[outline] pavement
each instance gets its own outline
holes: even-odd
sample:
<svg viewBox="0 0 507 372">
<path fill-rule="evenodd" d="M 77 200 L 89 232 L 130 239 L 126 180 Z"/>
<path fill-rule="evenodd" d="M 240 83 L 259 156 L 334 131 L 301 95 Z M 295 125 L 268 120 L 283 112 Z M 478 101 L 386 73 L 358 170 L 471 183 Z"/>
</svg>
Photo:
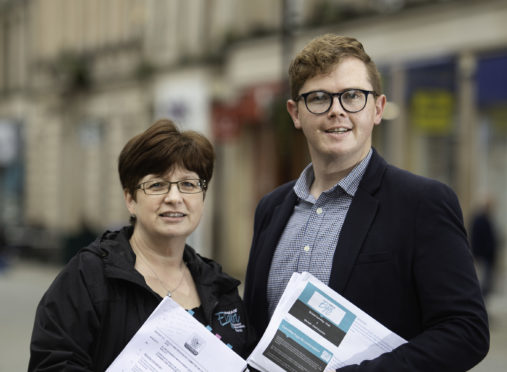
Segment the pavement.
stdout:
<svg viewBox="0 0 507 372">
<path fill-rule="evenodd" d="M 507 271 L 504 269 L 498 276 L 495 289 L 486 303 L 488 311 L 490 330 L 490 351 L 484 360 L 471 370 L 474 372 L 503 372 L 507 371 Z"/>
<path fill-rule="evenodd" d="M 0 372 L 19 372 L 27 370 L 29 355 L 29 345 L 36 307 L 41 297 L 61 268 L 58 266 L 17 260 L 8 269 L 0 272 L 0 296 L 1 300 L 0 313 Z M 488 301 L 487 305 L 490 318 L 491 342 L 490 352 L 484 360 L 471 371 L 476 372 L 505 372 L 507 368 L 507 272 L 503 272 L 497 283 L 496 290 Z"/>
<path fill-rule="evenodd" d="M 37 263 L 14 261 L 7 269 L 3 269 L 0 273 L 0 297 L 1 301 L 0 310 L 0 372 L 19 372 L 27 370 L 29 357 L 29 347 L 35 312 L 36 307 L 41 297 L 59 271 L 60 267 Z"/>
</svg>

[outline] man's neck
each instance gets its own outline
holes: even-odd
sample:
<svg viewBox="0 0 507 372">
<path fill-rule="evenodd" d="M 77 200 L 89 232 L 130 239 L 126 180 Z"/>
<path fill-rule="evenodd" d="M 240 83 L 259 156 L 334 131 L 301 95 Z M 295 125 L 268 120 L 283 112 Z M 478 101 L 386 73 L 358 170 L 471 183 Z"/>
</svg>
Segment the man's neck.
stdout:
<svg viewBox="0 0 507 372">
<path fill-rule="evenodd" d="M 336 158 L 323 160 L 323 159 L 312 160 L 314 175 L 314 180 L 310 188 L 311 195 L 317 200 L 321 193 L 331 188 L 343 179 L 367 156 L 368 152 L 365 155 L 358 159 L 352 159 Z"/>
</svg>

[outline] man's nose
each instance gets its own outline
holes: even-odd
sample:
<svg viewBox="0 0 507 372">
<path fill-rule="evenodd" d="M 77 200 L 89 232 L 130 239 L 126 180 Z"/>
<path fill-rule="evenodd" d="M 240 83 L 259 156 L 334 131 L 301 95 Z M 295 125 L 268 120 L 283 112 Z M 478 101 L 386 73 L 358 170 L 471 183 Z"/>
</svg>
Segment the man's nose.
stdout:
<svg viewBox="0 0 507 372">
<path fill-rule="evenodd" d="M 339 115 L 337 114 L 342 114 L 346 113 L 342 106 L 338 96 L 336 95 L 334 96 L 332 96 L 332 103 L 330 108 L 328 112 L 328 114 Z"/>
</svg>

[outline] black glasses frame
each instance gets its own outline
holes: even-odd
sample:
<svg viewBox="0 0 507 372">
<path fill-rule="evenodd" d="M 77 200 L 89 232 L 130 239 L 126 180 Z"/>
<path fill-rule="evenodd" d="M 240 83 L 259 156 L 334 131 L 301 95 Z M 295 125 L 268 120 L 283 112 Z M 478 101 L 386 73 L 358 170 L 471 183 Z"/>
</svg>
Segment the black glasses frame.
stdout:
<svg viewBox="0 0 507 372">
<path fill-rule="evenodd" d="M 371 94 L 375 96 L 379 95 L 374 91 L 354 88 L 352 89 L 348 89 L 344 91 L 335 93 L 328 92 L 323 90 L 316 90 L 304 93 L 297 96 L 295 100 L 297 101 L 302 98 L 303 98 L 306 107 L 309 112 L 315 115 L 323 114 L 328 112 L 332 106 L 334 101 L 334 96 L 338 97 L 339 102 L 341 106 L 346 112 L 351 113 L 356 113 L 362 111 L 366 105 L 368 100 L 368 95 Z M 363 107 L 355 111 L 349 110 L 345 108 L 342 102 L 342 95 L 352 91 L 359 91 L 365 94 L 365 99 Z M 311 110 L 308 106 L 307 102 L 307 98 L 310 94 L 319 92 L 327 95 L 331 98 L 330 100 L 329 107 L 325 110 L 321 112 L 315 112 Z"/>
</svg>

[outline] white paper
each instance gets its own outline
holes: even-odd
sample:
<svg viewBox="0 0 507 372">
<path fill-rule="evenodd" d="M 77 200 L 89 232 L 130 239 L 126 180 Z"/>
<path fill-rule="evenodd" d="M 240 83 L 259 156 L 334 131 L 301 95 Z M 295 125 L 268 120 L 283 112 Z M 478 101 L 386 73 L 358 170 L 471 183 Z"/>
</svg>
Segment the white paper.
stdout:
<svg viewBox="0 0 507 372">
<path fill-rule="evenodd" d="M 247 360 L 250 365 L 263 372 L 309 372 L 332 371 L 338 368 L 374 358 L 399 346 L 406 341 L 388 329 L 340 295 L 332 290 L 309 273 L 293 274 L 282 296 L 267 328 L 259 343 Z"/>
<path fill-rule="evenodd" d="M 169 297 L 165 297 L 107 370 L 107 372 L 126 371 L 140 372 L 149 371 L 159 371 L 212 372 L 216 371 L 233 372 L 240 372 L 246 369 L 247 363 L 230 348 L 173 300 Z"/>
</svg>

